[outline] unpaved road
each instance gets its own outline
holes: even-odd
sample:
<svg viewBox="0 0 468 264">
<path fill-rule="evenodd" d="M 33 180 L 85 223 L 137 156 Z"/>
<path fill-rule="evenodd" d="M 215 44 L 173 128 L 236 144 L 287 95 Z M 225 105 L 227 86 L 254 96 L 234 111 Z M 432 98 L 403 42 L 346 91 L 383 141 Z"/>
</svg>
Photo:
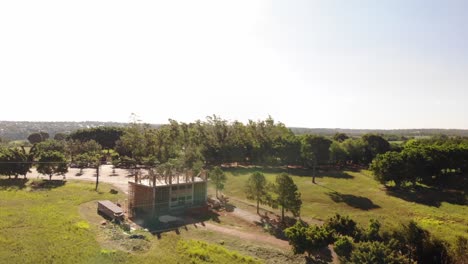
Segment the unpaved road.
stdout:
<svg viewBox="0 0 468 264">
<path fill-rule="evenodd" d="M 243 240 L 256 241 L 256 242 L 265 243 L 272 245 L 277 246 L 283 249 L 290 249 L 288 242 L 283 240 L 278 239 L 270 235 L 266 235 L 255 233 L 250 233 L 238 230 L 217 225 L 209 223 L 205 223 L 206 229 L 221 233 L 222 233 L 237 237 Z"/>
</svg>

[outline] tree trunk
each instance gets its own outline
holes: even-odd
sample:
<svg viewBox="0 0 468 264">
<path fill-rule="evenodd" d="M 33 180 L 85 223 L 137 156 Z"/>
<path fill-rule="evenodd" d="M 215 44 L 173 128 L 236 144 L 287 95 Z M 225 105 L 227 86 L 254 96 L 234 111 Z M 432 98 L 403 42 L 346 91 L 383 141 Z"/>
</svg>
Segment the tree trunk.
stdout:
<svg viewBox="0 0 468 264">
<path fill-rule="evenodd" d="M 257 214 L 259 214 L 259 200 L 257 197 Z"/>
<path fill-rule="evenodd" d="M 49 175 L 49 181 L 51 181 L 51 179 L 52 175 Z"/>
<path fill-rule="evenodd" d="M 316 171 L 316 164 L 317 164 L 315 159 L 314 158 L 313 168 L 313 172 L 312 183 L 314 183 L 315 185 L 316 181 L 315 183 Z"/>
<path fill-rule="evenodd" d="M 282 216 L 281 219 L 283 223 L 284 221 L 284 206 L 282 206 Z"/>
<path fill-rule="evenodd" d="M 99 181 L 99 163 L 96 168 L 96 184 L 95 189 L 97 192 Z"/>
<path fill-rule="evenodd" d="M 218 188 L 216 186 L 216 198 L 218 198 Z"/>
</svg>

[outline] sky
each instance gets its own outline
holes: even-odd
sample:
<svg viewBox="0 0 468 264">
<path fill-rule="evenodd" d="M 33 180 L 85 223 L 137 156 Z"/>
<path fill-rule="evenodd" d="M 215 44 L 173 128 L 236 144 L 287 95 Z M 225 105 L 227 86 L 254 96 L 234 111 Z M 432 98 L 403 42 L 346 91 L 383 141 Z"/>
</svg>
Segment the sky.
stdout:
<svg viewBox="0 0 468 264">
<path fill-rule="evenodd" d="M 87 1 L 18 1 L 0 1 L 0 120 L 19 121 L 106 121 L 129 122 L 132 112 L 148 123 L 166 123 L 169 118 L 185 122 L 191 122 L 215 114 L 225 119 L 243 121 L 264 119 L 270 116 L 288 126 L 318 128 L 359 128 L 382 129 L 417 128 L 468 128 L 468 1 L 460 0 L 435 1 L 431 0 L 330 0 L 316 1 L 308 0 L 164 1 Z"/>
</svg>

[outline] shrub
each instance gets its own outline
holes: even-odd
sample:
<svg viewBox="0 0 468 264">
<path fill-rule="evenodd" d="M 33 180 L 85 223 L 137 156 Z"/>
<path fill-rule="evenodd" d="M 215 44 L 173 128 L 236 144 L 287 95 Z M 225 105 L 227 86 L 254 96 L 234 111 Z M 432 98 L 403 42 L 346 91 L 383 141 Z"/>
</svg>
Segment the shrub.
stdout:
<svg viewBox="0 0 468 264">
<path fill-rule="evenodd" d="M 355 248 L 352 252 L 350 258 L 350 263 L 372 264 L 381 263 L 390 264 L 394 264 L 407 263 L 407 259 L 397 251 L 393 250 L 382 242 L 374 241 L 372 242 L 362 242 L 357 244 Z"/>
<path fill-rule="evenodd" d="M 360 231 L 357 226 L 356 222 L 347 216 L 341 216 L 340 214 L 336 214 L 336 215 L 330 218 L 325 222 L 324 227 L 338 235 L 348 236 L 355 237 L 359 236 L 360 232 Z"/>
<path fill-rule="evenodd" d="M 352 238 L 346 236 L 342 236 L 338 238 L 334 245 L 334 249 L 338 256 L 345 258 L 349 258 L 353 249 L 353 245 Z"/>
</svg>

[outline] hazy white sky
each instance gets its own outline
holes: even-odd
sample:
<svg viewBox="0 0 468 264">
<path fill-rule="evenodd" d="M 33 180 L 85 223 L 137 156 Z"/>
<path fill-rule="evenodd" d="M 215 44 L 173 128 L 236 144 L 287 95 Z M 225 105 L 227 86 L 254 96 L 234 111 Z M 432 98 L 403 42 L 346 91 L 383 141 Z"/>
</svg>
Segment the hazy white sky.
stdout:
<svg viewBox="0 0 468 264">
<path fill-rule="evenodd" d="M 165 123 L 168 118 L 189 122 L 215 113 L 229 120 L 263 119 L 269 115 L 289 126 L 347 128 L 468 128 L 468 32 L 467 1 L 392 0 L 384 1 L 359 0 L 287 1 L 115 1 L 26 1 L 0 1 L 0 120 L 80 121 L 85 120 L 114 121 L 129 121 L 130 113 L 136 113 L 147 123 Z"/>
</svg>

